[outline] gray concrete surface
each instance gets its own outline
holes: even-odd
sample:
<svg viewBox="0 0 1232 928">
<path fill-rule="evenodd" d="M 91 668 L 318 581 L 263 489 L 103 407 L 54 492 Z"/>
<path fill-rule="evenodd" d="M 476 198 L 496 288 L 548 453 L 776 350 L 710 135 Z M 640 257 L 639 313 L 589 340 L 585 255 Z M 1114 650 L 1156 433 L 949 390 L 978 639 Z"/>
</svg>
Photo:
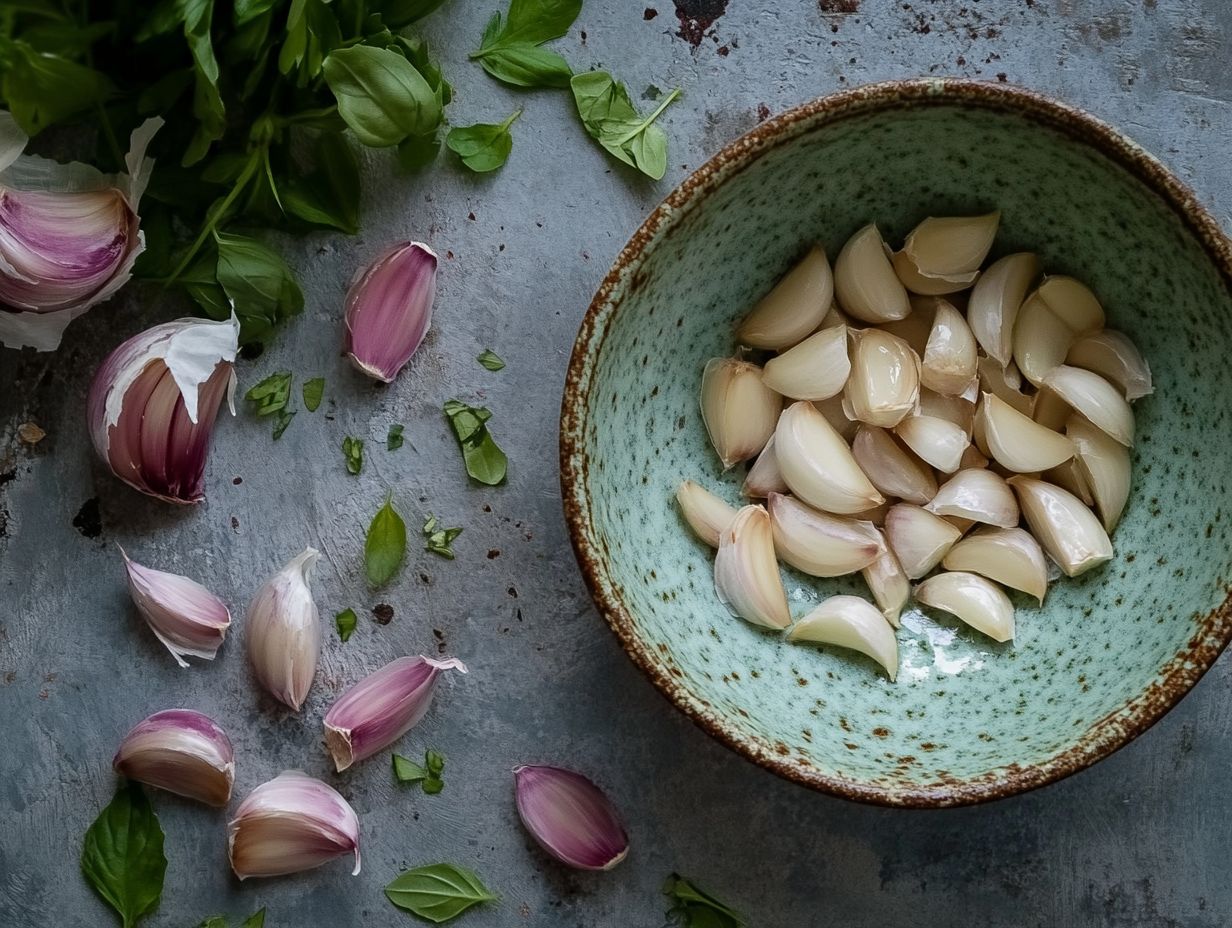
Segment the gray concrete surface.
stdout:
<svg viewBox="0 0 1232 928">
<path fill-rule="evenodd" d="M 1226 862 L 1232 850 L 1227 794 L 1230 665 L 1227 658 L 1150 734 L 1090 771 L 1039 792 L 983 807 L 928 813 L 880 810 L 808 792 L 744 762 L 683 720 L 629 663 L 590 605 L 566 538 L 557 488 L 556 425 L 566 359 L 579 320 L 602 274 L 638 221 L 687 171 L 763 117 L 815 96 L 871 80 L 920 74 L 966 75 L 1021 83 L 1091 109 L 1163 157 L 1227 223 L 1232 201 L 1231 5 L 1219 0 L 731 0 L 725 15 L 683 31 L 671 0 L 591 0 L 561 49 L 578 68 L 610 67 L 640 96 L 647 85 L 685 90 L 662 122 L 672 138 L 669 176 L 654 185 L 615 166 L 578 129 L 566 94 L 508 92 L 464 60 L 495 2 L 454 0 L 427 25 L 457 92 L 453 122 L 494 121 L 523 105 L 511 162 L 495 176 L 475 178 L 446 163 L 418 178 L 397 177 L 385 156 L 368 152 L 362 235 L 318 235 L 284 243 L 304 279 L 308 307 L 262 358 L 239 368 L 246 385 L 281 367 L 329 381 L 319 413 L 300 413 L 280 443 L 271 443 L 268 423 L 243 414 L 218 428 L 204 506 L 176 511 L 123 488 L 92 459 L 82 422 L 85 387 L 99 359 L 119 339 L 175 312 L 154 293 L 111 302 L 74 325 L 56 356 L 0 355 L 0 926 L 108 926 L 113 919 L 77 873 L 81 834 L 114 789 L 109 758 L 126 728 L 152 711 L 183 704 L 220 719 L 237 744 L 239 796 L 287 766 L 329 777 L 362 816 L 364 872 L 352 879 L 342 863 L 294 878 L 237 883 L 225 865 L 224 814 L 157 794 L 170 862 L 162 905 L 149 926 L 189 926 L 215 911 L 243 915 L 264 904 L 270 927 L 413 924 L 380 891 L 401 868 L 444 859 L 474 867 L 503 898 L 499 906 L 466 914 L 466 926 L 662 926 L 661 881 L 673 869 L 691 876 L 748 914 L 751 926 L 1218 926 L 1232 921 Z M 307 543 L 325 552 L 314 587 L 324 617 L 350 605 L 364 618 L 349 644 L 328 633 L 317 684 L 300 716 L 276 709 L 255 691 L 237 634 L 214 662 L 179 670 L 127 606 L 116 541 L 141 561 L 201 578 L 239 611 L 266 576 Z M 434 651 L 441 646 L 469 663 L 472 673 L 445 685 L 433 712 L 401 745 L 411 756 L 432 745 L 448 755 L 445 792 L 433 798 L 394 786 L 384 757 L 330 778 L 318 721 L 337 688 L 399 654 Z M 436 327 L 411 368 L 390 389 L 371 387 L 338 358 L 341 298 L 352 269 L 392 238 L 424 237 L 444 254 Z M 628 819 L 633 851 L 610 875 L 573 874 L 551 864 L 520 830 L 512 803 L 510 767 L 533 760 L 581 767 L 606 786 Z M 410 523 L 427 511 L 464 528 L 453 563 L 415 549 L 400 579 L 377 597 L 367 591 L 360 568 L 364 526 L 389 486 Z M 487 402 L 511 462 L 508 486 L 469 487 L 439 409 L 452 396 Z M 370 440 L 363 475 L 347 476 L 339 446 L 346 433 Z M 72 521 L 88 500 L 98 499 L 102 534 L 85 538 Z M 12 431 L 31 420 L 50 433 L 34 450 L 18 445 Z M 390 422 L 406 423 L 407 447 L 388 454 L 380 442 Z M 509 366 L 489 374 L 473 358 L 491 346 Z M 376 626 L 368 610 L 383 600 L 396 608 L 392 625 Z M 724 0 L 678 0 L 679 7 L 718 11 Z"/>
</svg>

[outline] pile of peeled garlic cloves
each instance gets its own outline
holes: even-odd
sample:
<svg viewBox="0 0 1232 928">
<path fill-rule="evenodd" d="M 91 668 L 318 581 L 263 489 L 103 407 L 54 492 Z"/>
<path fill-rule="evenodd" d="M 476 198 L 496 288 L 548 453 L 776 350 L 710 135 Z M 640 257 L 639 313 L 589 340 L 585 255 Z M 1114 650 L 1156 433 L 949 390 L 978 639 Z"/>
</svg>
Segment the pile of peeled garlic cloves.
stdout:
<svg viewBox="0 0 1232 928">
<path fill-rule="evenodd" d="M 1002 587 L 1023 592 L 1043 603 L 1052 561 L 1065 576 L 1078 576 L 1112 558 L 1112 534 L 1129 498 L 1134 420 L 1130 402 L 1153 392 L 1149 365 L 1126 334 L 1106 328 L 1103 308 L 1092 290 L 1073 277 L 1042 275 L 1040 260 L 1032 253 L 1012 253 L 984 266 L 998 229 L 1000 213 L 925 219 L 892 251 L 872 223 L 852 235 L 831 266 L 823 249 L 815 246 L 750 312 L 737 328 L 738 356 L 708 360 L 702 377 L 701 410 L 709 438 L 725 470 L 751 461 L 742 490 L 751 502 L 738 510 L 692 480 L 681 483 L 676 496 L 685 519 L 700 539 L 715 548 L 715 589 L 731 613 L 757 626 L 786 631 L 788 639 L 854 649 L 879 662 L 894 681 L 898 663 L 895 630 L 908 599 L 949 614 L 999 643 L 1015 637 L 1014 606 Z M 822 579 L 861 572 L 875 603 L 850 595 L 831 596 L 793 623 L 777 562 Z"/>
</svg>

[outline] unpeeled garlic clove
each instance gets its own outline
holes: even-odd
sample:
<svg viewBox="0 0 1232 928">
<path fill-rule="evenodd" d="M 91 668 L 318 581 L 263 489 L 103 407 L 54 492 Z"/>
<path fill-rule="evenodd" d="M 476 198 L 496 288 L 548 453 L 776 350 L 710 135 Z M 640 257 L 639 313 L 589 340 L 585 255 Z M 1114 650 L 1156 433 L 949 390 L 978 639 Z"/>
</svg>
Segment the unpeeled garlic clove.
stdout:
<svg viewBox="0 0 1232 928">
<path fill-rule="evenodd" d="M 1028 297 L 1019 312 L 1014 326 L 1013 341 L 1013 359 L 1019 370 L 1032 384 L 1038 386 L 1051 371 L 1064 362 L 1066 356 L 1075 339 L 1074 332 L 1052 312 L 1037 292 Z"/>
<path fill-rule="evenodd" d="M 1006 480 L 990 470 L 984 469 L 964 469 L 959 471 L 939 489 L 937 494 L 924 508 L 940 516 L 961 518 L 1002 527 L 1011 527 L 1017 525 L 1019 518 L 1019 506 Z"/>
<path fill-rule="evenodd" d="M 1037 598 L 1041 606 L 1047 590 L 1047 564 L 1041 547 L 1029 532 L 1017 527 L 1006 528 L 984 527 L 957 542 L 946 555 L 942 563 L 946 570 L 975 573 L 1014 589 L 1019 590 Z"/>
<path fill-rule="evenodd" d="M 945 419 L 919 415 L 906 418 L 896 426 L 895 432 L 919 458 L 943 473 L 953 473 L 959 469 L 963 453 L 969 445 L 968 437 L 960 426 Z"/>
<path fill-rule="evenodd" d="M 1015 253 L 997 260 L 983 272 L 973 287 L 967 309 L 967 320 L 975 338 L 990 358 L 1003 368 L 1011 363 L 1013 347 L 1013 331 L 1016 318 L 1031 285 L 1040 274 L 1040 261 L 1032 253 Z"/>
<path fill-rule="evenodd" d="M 1019 371 L 1012 361 L 1004 368 L 990 358 L 980 358 L 977 364 L 980 391 L 993 394 L 1024 415 L 1032 416 L 1035 399 L 1021 392 L 1022 379 Z"/>
<path fill-rule="evenodd" d="M 1074 278 L 1066 275 L 1045 276 L 1035 294 L 1062 323 L 1077 337 L 1098 331 L 1105 326 L 1105 315 L 1099 300 L 1087 286 Z"/>
<path fill-rule="evenodd" d="M 888 512 L 885 523 L 885 536 L 907 577 L 913 580 L 922 577 L 935 567 L 962 535 L 961 531 L 944 519 L 921 507 L 909 504 L 897 504 Z"/>
<path fill-rule="evenodd" d="M 784 396 L 799 400 L 824 400 L 839 394 L 846 383 L 850 372 L 847 343 L 847 328 L 840 325 L 822 329 L 766 363 L 763 372 L 763 381 L 767 387 Z"/>
<path fill-rule="evenodd" d="M 782 278 L 768 294 L 764 296 L 738 327 L 736 335 L 740 343 L 756 348 L 780 350 L 797 344 L 822 324 L 831 306 L 834 290 L 832 271 L 824 250 L 815 245 L 800 262 Z"/>
<path fill-rule="evenodd" d="M 790 624 L 791 618 L 777 563 L 771 524 L 765 508 L 749 505 L 739 510 L 733 522 L 720 533 L 720 542 L 715 561 L 715 586 L 718 597 L 732 614 L 753 624 L 775 629 L 785 628 Z"/>
<path fill-rule="evenodd" d="M 422 344 L 431 326 L 433 305 L 435 297 L 438 256 L 424 243 L 405 241 L 393 246 L 355 275 L 345 299 L 345 353 L 355 367 L 367 376 L 385 383 L 391 383 Z"/>
<path fill-rule="evenodd" d="M 124 777 L 214 806 L 225 806 L 230 798 L 235 768 L 232 744 L 220 726 L 202 713 L 185 709 L 173 709 L 155 713 L 136 725 L 123 739 L 113 760 L 113 768 Z"/>
<path fill-rule="evenodd" d="M 850 406 L 852 416 L 859 421 L 884 428 L 892 428 L 918 407 L 921 362 L 905 341 L 878 329 L 854 330 L 851 335 L 853 344 L 851 373 L 843 395 Z"/>
<path fill-rule="evenodd" d="M 958 396 L 968 389 L 977 376 L 977 343 L 964 317 L 949 302 L 939 301 L 932 326 L 921 360 L 921 383 L 926 387 L 941 394 Z"/>
<path fill-rule="evenodd" d="M 892 683 L 896 680 L 898 665 L 897 642 L 893 630 L 881 613 L 870 603 L 858 596 L 838 595 L 826 599 L 793 626 L 787 636 L 790 641 L 826 644 L 857 651 L 871 658 L 883 667 Z"/>
<path fill-rule="evenodd" d="M 878 558 L 862 571 L 862 575 L 884 618 L 895 628 L 899 627 L 901 610 L 906 604 L 910 594 L 910 583 L 896 556 L 883 538 L 883 548 Z"/>
<path fill-rule="evenodd" d="M 982 576 L 967 572 L 949 572 L 936 575 L 920 583 L 914 590 L 915 598 L 924 605 L 950 613 L 971 627 L 998 642 L 1005 642 L 1014 638 L 1014 608 L 1007 595 L 997 586 Z"/>
<path fill-rule="evenodd" d="M 1022 512 L 1032 533 L 1046 552 L 1067 576 L 1077 576 L 1111 559 L 1113 550 L 1108 534 L 1099 520 L 1077 497 L 1065 490 L 1043 481 L 1022 476 L 1014 476 L 1008 482 L 1017 495 Z"/>
<path fill-rule="evenodd" d="M 1008 470 L 1020 473 L 1040 472 L 1056 466 L 1073 457 L 1074 451 L 1072 442 L 1064 436 L 1035 422 L 992 394 L 984 393 L 979 415 L 983 420 L 984 434 L 991 457 Z"/>
<path fill-rule="evenodd" d="M 785 563 L 807 574 L 818 577 L 833 577 L 846 575 L 865 568 L 879 556 L 882 546 L 882 536 L 871 523 L 856 521 L 817 511 L 789 496 L 772 492 L 767 500 L 776 554 Z"/>
<path fill-rule="evenodd" d="M 852 453 L 857 463 L 876 489 L 887 497 L 896 497 L 911 503 L 924 504 L 936 494 L 938 485 L 930 469 L 898 444 L 889 432 L 872 426 L 861 425 L 853 441 Z"/>
<path fill-rule="evenodd" d="M 1127 400 L 1131 401 L 1153 393 L 1152 375 L 1148 363 L 1131 340 L 1121 332 L 1109 329 L 1086 335 L 1076 341 L 1070 349 L 1066 359 L 1067 364 L 1086 369 L 1100 375 L 1117 386 Z"/>
<path fill-rule="evenodd" d="M 875 224 L 869 224 L 858 231 L 845 243 L 836 260 L 834 270 L 835 293 L 841 308 L 850 315 L 864 322 L 879 323 L 902 319 L 910 313 L 911 308 L 907 292 L 895 273 L 880 233 Z"/>
<path fill-rule="evenodd" d="M 1126 447 L 1132 447 L 1134 436 L 1134 416 L 1129 404 L 1118 389 L 1098 374 L 1076 367 L 1061 365 L 1045 378 L 1044 385 L 1089 421 Z"/>
<path fill-rule="evenodd" d="M 812 404 L 801 401 L 792 405 L 782 413 L 775 434 L 775 452 L 783 478 L 795 496 L 817 509 L 838 514 L 852 514 L 881 504 L 884 500 L 861 469 L 844 440 Z"/>
<path fill-rule="evenodd" d="M 675 495 L 682 514 L 692 530 L 699 539 L 712 547 L 718 547 L 720 534 L 735 518 L 737 510 L 720 498 L 693 481 L 687 480 L 681 483 Z"/>
<path fill-rule="evenodd" d="M 701 409 L 703 420 L 712 444 L 725 469 L 757 455 L 772 435 L 782 406 L 782 398 L 762 383 L 762 369 L 751 363 L 732 358 L 715 358 L 706 363 L 702 378 Z"/>
<path fill-rule="evenodd" d="M 1083 476 L 1106 532 L 1112 533 L 1119 522 L 1129 496 L 1132 472 L 1130 451 L 1106 433 L 1078 415 L 1074 415 L 1067 424 L 1066 433 L 1076 446 L 1076 462 Z"/>
<path fill-rule="evenodd" d="M 574 771 L 554 766 L 524 765 L 514 768 L 516 804 L 519 816 L 527 830 L 547 853 L 568 866 L 581 870 L 607 871 L 619 864 L 627 856 L 629 844 L 627 835 L 614 806 L 599 788 L 590 779 Z"/>
<path fill-rule="evenodd" d="M 295 711 L 301 707 L 312 684 L 321 646 L 322 635 L 318 611 L 307 582 L 320 552 L 310 547 L 289 562 L 254 595 L 247 612 L 246 641 L 249 658 L 258 682 L 275 697 Z"/>
<path fill-rule="evenodd" d="M 1000 211 L 994 211 L 983 215 L 951 217 L 928 217 L 908 233 L 902 250 L 921 274 L 932 278 L 957 277 L 978 271 L 992 246 L 999 225 Z"/>
<path fill-rule="evenodd" d="M 774 449 L 776 438 L 772 435 L 748 472 L 743 485 L 743 493 L 749 498 L 766 498 L 772 492 L 787 493 L 788 487 L 782 476 Z"/>
<path fill-rule="evenodd" d="M 186 577 L 146 567 L 133 562 L 121 548 L 130 594 L 136 607 L 155 635 L 166 647 L 181 668 L 190 666 L 184 659 L 186 655 L 212 660 L 223 642 L 231 621 L 229 610 L 220 599 L 200 584 Z"/>
</svg>

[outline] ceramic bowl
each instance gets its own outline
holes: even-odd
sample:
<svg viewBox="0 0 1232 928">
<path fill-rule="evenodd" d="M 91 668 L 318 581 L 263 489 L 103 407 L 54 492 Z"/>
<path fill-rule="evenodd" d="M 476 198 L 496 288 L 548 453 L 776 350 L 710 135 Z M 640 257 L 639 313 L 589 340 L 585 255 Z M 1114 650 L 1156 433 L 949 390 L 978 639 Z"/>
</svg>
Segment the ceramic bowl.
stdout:
<svg viewBox="0 0 1232 928">
<path fill-rule="evenodd" d="M 1232 578 L 1232 377 L 1232 251 L 1215 222 L 1167 169 L 1125 137 L 1083 112 L 1019 89 L 968 81 L 920 80 L 875 85 L 820 99 L 765 122 L 712 158 L 668 197 L 626 245 L 589 307 L 572 354 L 562 411 L 561 456 L 564 504 L 577 557 L 598 607 L 634 661 L 673 702 L 711 735 L 762 766 L 800 783 L 848 798 L 898 806 L 948 806 L 1002 797 L 1056 780 L 1106 756 L 1146 730 L 1187 692 L 1219 655 L 1232 633 L 1228 586 Z M 1032 249 L 1049 271 L 1077 275 L 1100 295 L 1112 326 L 1130 333 L 1154 368 L 1155 395 L 1138 402 L 1133 494 L 1114 538 L 1116 558 L 1100 569 L 1052 584 L 1043 608 L 1018 595 L 1017 639 L 1001 646 L 945 617 L 911 607 L 904 615 L 897 683 L 853 652 L 796 645 L 730 617 L 714 595 L 711 551 L 691 536 L 672 499 L 679 481 L 691 477 L 738 504 L 744 467 L 724 474 L 708 443 L 697 403 L 704 361 L 732 353 L 734 323 L 816 241 L 833 257 L 853 230 L 872 220 L 894 242 L 927 215 L 969 214 L 1002 209 L 994 255 Z M 835 592 L 867 593 L 859 579 L 818 580 L 785 569 L 784 581 L 795 616 Z"/>
</svg>

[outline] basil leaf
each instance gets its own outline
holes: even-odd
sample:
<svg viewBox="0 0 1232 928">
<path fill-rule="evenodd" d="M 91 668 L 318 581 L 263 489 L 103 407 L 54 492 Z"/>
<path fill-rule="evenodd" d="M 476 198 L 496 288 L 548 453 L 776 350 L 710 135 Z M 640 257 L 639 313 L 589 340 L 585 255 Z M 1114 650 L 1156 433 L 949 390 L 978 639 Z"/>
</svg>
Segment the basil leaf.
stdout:
<svg viewBox="0 0 1232 928">
<path fill-rule="evenodd" d="M 387 438 L 387 451 L 393 451 L 402 447 L 404 442 L 403 435 L 404 426 L 400 424 L 394 424 L 389 427 Z"/>
<path fill-rule="evenodd" d="M 507 471 L 507 458 L 503 451 L 498 447 L 488 431 L 486 423 L 491 417 L 491 411 L 483 407 L 473 407 L 456 400 L 445 402 L 444 410 L 461 448 L 467 473 L 478 482 L 488 485 L 497 485 L 505 479 Z"/>
<path fill-rule="evenodd" d="M 521 43 L 539 45 L 565 35 L 580 13 L 583 0 L 512 0 L 502 28 L 483 44 L 487 48 L 496 48 Z"/>
<path fill-rule="evenodd" d="M 265 908 L 263 907 L 241 923 L 238 928 L 263 928 L 265 921 Z M 228 928 L 228 920 L 226 916 L 216 915 L 204 919 L 196 928 Z"/>
<path fill-rule="evenodd" d="M 273 440 L 280 439 L 290 424 L 296 413 L 284 409 L 278 411 L 272 433 Z"/>
<path fill-rule="evenodd" d="M 440 149 L 441 140 L 435 129 L 431 134 L 409 136 L 398 145 L 397 154 L 398 162 L 403 168 L 413 171 L 420 170 L 432 163 Z"/>
<path fill-rule="evenodd" d="M 348 641 L 355 631 L 357 627 L 357 615 L 352 608 L 348 608 L 336 614 L 335 619 L 335 623 L 337 631 L 342 642 Z"/>
<path fill-rule="evenodd" d="M 241 26 L 261 15 L 272 10 L 279 5 L 280 0 L 235 0 L 234 4 L 233 15 L 235 26 Z"/>
<path fill-rule="evenodd" d="M 392 498 L 387 498 L 386 502 L 374 517 L 369 527 L 365 543 L 365 567 L 368 581 L 375 588 L 385 584 L 397 573 L 405 554 L 407 540 L 405 523 L 392 506 Z"/>
<path fill-rule="evenodd" d="M 398 754 L 393 754 L 393 770 L 396 778 L 401 782 L 407 783 L 420 782 L 428 776 L 428 770 Z"/>
<path fill-rule="evenodd" d="M 57 22 L 34 25 L 22 29 L 20 39 L 39 52 L 73 58 L 85 55 L 92 45 L 115 31 L 116 23 L 111 20 L 92 23 L 85 26 L 68 22 Z"/>
<path fill-rule="evenodd" d="M 276 324 L 302 311 L 304 303 L 303 296 L 291 270 L 279 255 L 255 239 L 233 234 L 216 232 L 214 236 L 218 248 L 217 280 L 233 303 L 235 312 L 241 323 L 241 342 L 245 343 L 268 336 Z"/>
<path fill-rule="evenodd" d="M 443 779 L 429 775 L 422 781 L 422 789 L 425 794 L 432 795 L 438 794 L 443 791 Z"/>
<path fill-rule="evenodd" d="M 170 72 L 144 89 L 138 98 L 137 104 L 138 112 L 144 115 L 151 115 L 168 111 L 194 81 L 194 71 L 190 67 Z"/>
<path fill-rule="evenodd" d="M 325 378 L 314 378 L 304 382 L 302 389 L 303 402 L 306 409 L 311 412 L 315 412 L 318 409 L 323 397 L 325 382 Z"/>
<path fill-rule="evenodd" d="M 556 52 L 528 44 L 519 44 L 483 52 L 479 60 L 485 71 L 498 80 L 514 86 L 532 88 L 567 88 L 573 72 L 566 60 Z"/>
<path fill-rule="evenodd" d="M 360 169 L 358 159 L 344 136 L 335 132 L 322 132 L 317 140 L 314 155 L 315 169 L 311 174 L 294 176 L 287 185 L 282 198 L 283 204 L 289 214 L 315 226 L 336 228 L 351 234 L 358 232 L 360 192 Z"/>
<path fill-rule="evenodd" d="M 662 890 L 673 904 L 666 914 L 683 928 L 745 928 L 746 923 L 740 914 L 674 872 L 668 878 Z"/>
<path fill-rule="evenodd" d="M 361 472 L 363 465 L 363 450 L 364 444 L 363 440 L 348 436 L 343 439 L 342 448 L 348 472 L 353 475 L 357 475 Z"/>
<path fill-rule="evenodd" d="M 680 93 L 679 88 L 666 96 L 649 116 L 644 118 L 636 110 L 624 85 L 605 72 L 595 71 L 574 76 L 571 85 L 579 115 L 588 133 L 613 156 L 657 181 L 665 174 L 667 159 L 667 139 L 663 130 L 653 123 L 663 111 Z"/>
<path fill-rule="evenodd" d="M 386 895 L 395 906 L 434 923 L 446 922 L 477 904 L 496 901 L 496 896 L 489 892 L 473 871 L 448 863 L 438 863 L 405 871 L 384 888 Z"/>
<path fill-rule="evenodd" d="M 509 127 L 522 114 L 520 108 L 500 124 L 478 124 L 467 127 L 456 127 L 451 129 L 446 138 L 446 146 L 459 155 L 464 165 L 473 171 L 479 173 L 495 170 L 505 163 L 512 148 L 513 142 Z"/>
<path fill-rule="evenodd" d="M 338 101 L 339 113 L 362 143 L 371 147 L 386 147 L 398 144 L 409 136 L 425 135 L 436 130 L 442 118 L 441 99 L 420 72 L 404 56 L 388 49 L 354 46 L 332 52 L 324 63 L 325 79 Z"/>
<path fill-rule="evenodd" d="M 142 917 L 153 911 L 159 904 L 167 862 L 163 849 L 164 835 L 153 809 L 139 784 L 130 782 L 120 786 L 112 800 L 91 825 L 85 835 L 81 859 L 82 871 L 88 882 L 119 915 L 124 928 L 131 928 Z"/>
<path fill-rule="evenodd" d="M 385 0 L 385 2 L 374 4 L 381 17 L 382 21 L 392 29 L 400 29 L 428 16 L 443 4 L 446 0 Z"/>
<path fill-rule="evenodd" d="M 444 756 L 439 752 L 433 749 L 427 749 L 425 757 L 425 764 L 429 773 L 439 777 L 443 771 L 445 760 Z"/>
<path fill-rule="evenodd" d="M 488 370 L 493 372 L 501 370 L 505 367 L 505 362 L 490 349 L 485 349 L 477 358 L 479 364 Z"/>
<path fill-rule="evenodd" d="M 217 255 L 212 251 L 204 251 L 180 276 L 177 281 L 208 317 L 219 320 L 229 319 L 232 312 L 232 305 L 225 292 L 218 283 L 216 275 Z"/>
<path fill-rule="evenodd" d="M 61 122 L 92 108 L 103 101 L 113 89 L 110 80 L 98 71 L 60 56 L 41 52 L 22 41 L 4 41 L 6 64 L 0 84 L 0 90 L 14 119 L 27 135 L 34 136 L 51 124 Z"/>
<path fill-rule="evenodd" d="M 321 73 L 325 57 L 344 42 L 338 22 L 326 0 L 292 0 L 287 16 L 286 37 L 278 57 L 279 72 L 288 75 L 295 71 L 295 81 L 298 86 L 305 87 Z"/>
<path fill-rule="evenodd" d="M 429 514 L 422 528 L 422 533 L 426 539 L 425 550 L 453 560 L 455 556 L 451 547 L 452 543 L 463 531 L 462 527 L 440 528 L 435 517 Z"/>
<path fill-rule="evenodd" d="M 206 155 L 212 143 L 222 137 L 226 128 L 225 106 L 219 90 L 219 67 L 213 51 L 211 32 L 213 12 L 213 0 L 177 0 L 177 6 L 184 23 L 184 35 L 192 57 L 195 78 L 192 109 L 198 123 L 196 131 L 181 159 L 181 165 L 188 166 L 197 163 Z"/>
<path fill-rule="evenodd" d="M 291 384 L 293 375 L 288 371 L 280 371 L 270 375 L 249 389 L 245 394 L 245 399 L 254 404 L 254 413 L 259 416 L 266 416 L 285 410 L 289 401 Z"/>
<path fill-rule="evenodd" d="M 471 54 L 491 76 L 509 84 L 526 87 L 566 87 L 572 72 L 568 64 L 559 54 L 537 47 L 544 43 L 565 35 L 581 11 L 582 0 L 512 0 L 508 13 L 503 22 L 499 13 L 495 14 L 486 27 L 479 50 Z"/>
</svg>

